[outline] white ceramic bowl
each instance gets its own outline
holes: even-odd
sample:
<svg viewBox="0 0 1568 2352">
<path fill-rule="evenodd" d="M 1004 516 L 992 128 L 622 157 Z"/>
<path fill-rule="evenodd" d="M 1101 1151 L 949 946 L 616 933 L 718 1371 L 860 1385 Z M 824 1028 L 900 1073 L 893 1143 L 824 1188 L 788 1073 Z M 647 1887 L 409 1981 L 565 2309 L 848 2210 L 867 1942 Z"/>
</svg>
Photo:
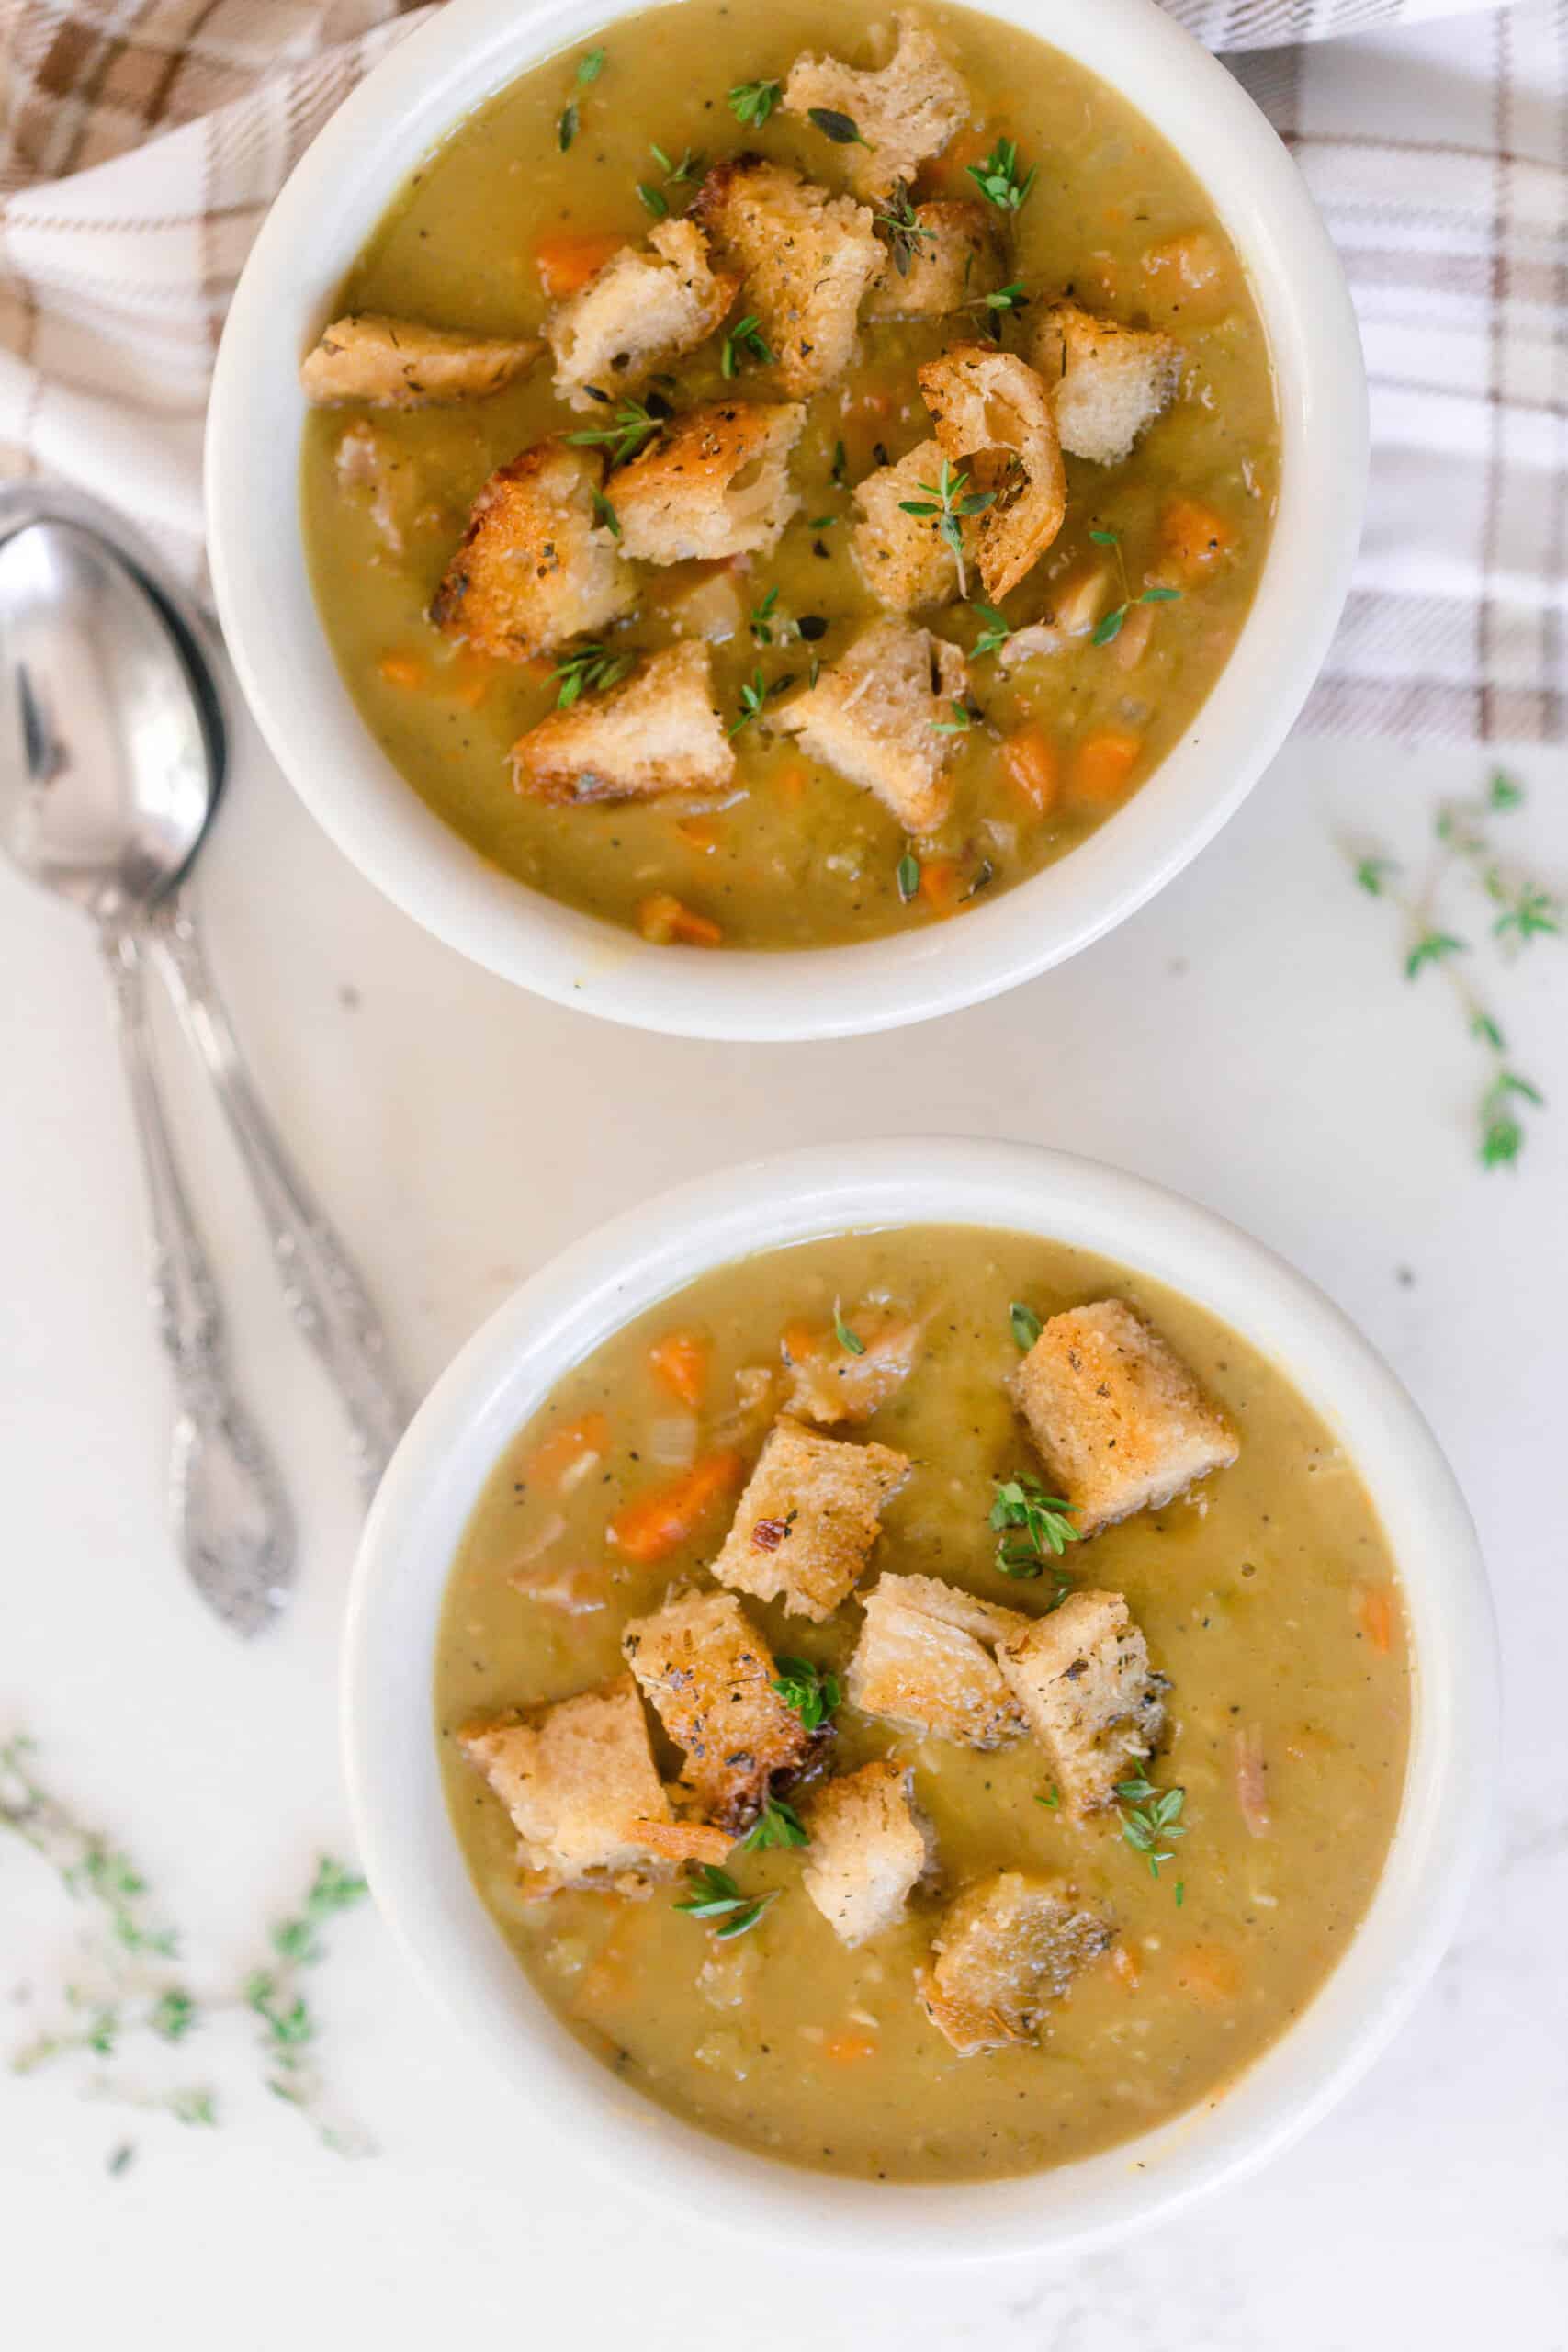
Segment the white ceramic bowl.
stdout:
<svg viewBox="0 0 1568 2352">
<path fill-rule="evenodd" d="M 328 317 L 347 268 L 405 175 L 456 121 L 539 58 L 637 9 L 625 0 L 453 0 L 379 65 L 319 136 L 273 207 L 241 277 L 218 358 L 206 447 L 209 549 L 220 613 L 242 684 L 283 770 L 342 851 L 404 911 L 480 964 L 560 1002 L 650 1029 L 722 1038 L 778 1039 L 858 1034 L 922 1019 L 995 994 L 1063 960 L 1123 919 L 1182 868 L 1239 804 L 1282 741 L 1321 663 L 1342 605 L 1360 526 L 1366 471 L 1365 385 L 1356 327 L 1338 263 L 1294 164 L 1237 83 L 1150 0 L 990 0 L 988 12 L 1036 32 L 1119 88 L 1196 168 L 1240 253 L 1264 318 L 1275 368 L 1283 443 L 1281 494 L 1273 541 L 1252 611 L 1223 678 L 1156 776 L 1071 856 L 956 922 L 854 947 L 774 954 L 659 948 L 531 891 L 484 862 L 425 808 L 373 741 L 342 683 L 313 606 L 298 523 L 301 400 L 296 364 Z"/>
<path fill-rule="evenodd" d="M 430 1990 L 482 2045 L 500 2097 L 519 2097 L 552 2164 L 580 2154 L 634 2189 L 676 2199 L 684 2211 L 814 2249 L 942 2259 L 1089 2249 L 1258 2165 L 1323 2115 L 1371 2064 L 1411 2007 L 1451 1935 L 1479 1846 L 1494 1778 L 1497 1697 L 1495 1640 L 1482 1563 L 1464 1502 L 1429 1431 L 1396 1379 L 1325 1295 L 1236 1228 L 1147 1183 L 1094 1163 L 1020 1144 L 904 1139 L 797 1151 L 701 1181 L 615 1220 L 531 1278 L 468 1345 L 421 1409 L 389 1468 L 367 1527 L 349 1605 L 344 1670 L 346 1764 L 361 1849 L 376 1899 Z M 1110 1256 L 1191 1296 L 1278 1363 L 1324 1417 L 1364 1478 L 1397 1559 L 1414 1634 L 1414 1721 L 1407 1784 L 1393 1849 L 1370 1911 L 1334 1973 L 1298 2021 L 1223 2098 L 1109 2153 L 1034 2177 L 953 2186 L 892 2186 L 825 2177 L 725 2144 L 652 2106 L 585 2053 L 531 1989 L 471 1885 L 442 1800 L 433 1711 L 434 1644 L 446 1575 L 468 1516 L 502 1449 L 565 1370 L 627 1320 L 706 1270 L 763 1248 L 848 1229 L 921 1222 L 976 1224 L 1035 1233 Z"/>
</svg>

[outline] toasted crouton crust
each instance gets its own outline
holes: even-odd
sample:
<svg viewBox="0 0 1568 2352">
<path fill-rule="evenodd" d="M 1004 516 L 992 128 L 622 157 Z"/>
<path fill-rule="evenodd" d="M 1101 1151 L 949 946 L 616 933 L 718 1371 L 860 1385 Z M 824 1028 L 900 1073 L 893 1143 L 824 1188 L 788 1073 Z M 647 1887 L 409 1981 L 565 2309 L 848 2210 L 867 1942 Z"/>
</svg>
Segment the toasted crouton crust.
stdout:
<svg viewBox="0 0 1568 2352">
<path fill-rule="evenodd" d="M 853 1355 L 830 1343 L 831 1336 L 809 1354 L 786 1357 L 790 1379 L 784 1408 L 793 1417 L 827 1426 L 867 1420 L 899 1391 L 914 1367 L 924 1327 L 919 1320 L 897 1315 L 880 1325 L 857 1313 L 856 1329 L 863 1352 Z"/>
<path fill-rule="evenodd" d="M 864 1600 L 865 1618 L 860 1641 L 847 1670 L 845 1691 L 853 1706 L 908 1728 L 935 1734 L 980 1749 L 995 1748 L 1018 1739 L 1026 1722 L 991 1653 L 999 1643 L 1019 1640 L 1031 1627 L 1027 1615 L 986 1601 L 932 1577 L 885 1574 Z"/>
<path fill-rule="evenodd" d="M 909 1474 L 908 1459 L 887 1446 L 832 1439 L 784 1418 L 770 1432 L 712 1573 L 719 1582 L 765 1600 L 780 1600 L 788 1611 L 820 1623 L 832 1614 L 863 1573 L 880 1531 L 880 1512 Z"/>
<path fill-rule="evenodd" d="M 1179 348 L 1168 335 L 1096 319 L 1068 300 L 1049 307 L 1042 318 L 1031 355 L 1033 367 L 1048 389 L 1063 450 L 1106 467 L 1124 461 L 1145 427 L 1167 408 L 1179 383 L 1181 366 Z"/>
<path fill-rule="evenodd" d="M 852 529 L 851 543 L 855 560 L 868 587 L 882 604 L 898 612 L 954 601 L 959 592 L 958 564 L 952 549 L 939 534 L 937 514 L 919 515 L 905 512 L 905 502 L 933 503 L 925 494 L 938 481 L 943 453 L 940 443 L 931 439 L 860 481 L 852 492 L 865 517 Z"/>
<path fill-rule="evenodd" d="M 849 115 L 867 144 L 851 148 L 847 164 L 852 186 L 864 196 L 885 196 L 896 183 L 911 181 L 920 164 L 938 154 L 970 112 L 969 89 L 933 36 L 900 14 L 897 51 L 888 64 L 879 70 L 856 70 L 837 59 L 805 56 L 796 61 L 786 81 L 783 102 L 786 109 L 803 115 L 817 107 Z"/>
<path fill-rule="evenodd" d="M 1109 1804 L 1130 1766 L 1148 1757 L 1163 1728 L 1165 1681 L 1150 1670 L 1145 1641 L 1120 1594 L 1086 1590 L 1073 1594 L 1054 1613 L 1033 1622 L 1015 1639 L 1003 1644 L 997 1654 L 1001 1671 L 1022 1708 L 1032 1733 L 1044 1751 L 1067 1810 L 1078 1818 Z"/>
<path fill-rule="evenodd" d="M 920 204 L 914 209 L 915 232 L 908 242 L 907 267 L 901 270 L 890 253 L 866 300 L 863 315 L 868 321 L 943 316 L 1001 287 L 1005 257 L 995 209 L 981 202 L 945 200 Z"/>
<path fill-rule="evenodd" d="M 903 1917 L 910 1891 L 930 1868 L 933 1842 L 931 1831 L 913 1803 L 913 1772 L 907 1767 L 879 1758 L 852 1773 L 829 1779 L 802 1807 L 802 1819 L 811 1839 L 803 1872 L 803 1888 L 844 1945 L 853 1947 L 896 1925 Z"/>
<path fill-rule="evenodd" d="M 852 356 L 861 300 L 884 261 L 870 211 L 845 196 L 836 198 L 795 172 L 753 154 L 717 163 L 705 175 L 691 212 L 715 241 L 726 267 L 739 267 L 745 279 L 745 307 L 757 316 L 763 338 L 775 357 L 778 384 L 792 398 L 802 398 L 836 379 Z"/>
<path fill-rule="evenodd" d="M 952 785 L 945 774 L 953 737 L 937 733 L 937 722 L 951 718 L 950 703 L 964 694 L 969 678 L 963 651 L 909 622 L 890 616 L 866 628 L 837 662 L 821 670 L 817 684 L 783 706 L 775 715 L 774 726 L 799 738 L 804 749 L 849 780 L 875 793 L 911 834 L 929 832 L 943 823 L 952 805 Z"/>
<path fill-rule="evenodd" d="M 603 475 L 598 454 L 548 439 L 535 446 L 491 476 L 475 500 L 467 530 L 436 591 L 429 615 L 436 627 L 489 655 L 520 661 L 559 646 L 574 636 L 602 628 L 628 610 L 636 600 L 636 579 L 617 552 L 611 536 L 596 525 L 593 502 Z"/>
<path fill-rule="evenodd" d="M 777 1670 L 771 1649 L 732 1594 L 672 1595 L 657 1612 L 628 1623 L 623 1634 L 623 1653 L 672 1741 L 685 1752 L 680 1784 L 706 1822 L 732 1832 L 753 1819 L 772 1784 L 795 1772 L 813 1745 L 797 1714 L 772 1687 Z"/>
<path fill-rule="evenodd" d="M 711 652 L 705 643 L 689 641 L 651 653 L 622 684 L 552 713 L 520 738 L 511 752 L 518 789 L 545 799 L 580 803 L 626 797 L 647 798 L 675 790 L 722 786 L 734 776 L 735 754 L 712 704 Z"/>
<path fill-rule="evenodd" d="M 665 565 L 693 559 L 714 560 L 772 550 L 801 501 L 789 486 L 788 459 L 805 422 L 806 409 L 797 403 L 764 405 L 735 401 L 705 405 L 676 419 L 646 451 L 615 476 L 614 500 L 624 551 L 630 558 Z"/>
<path fill-rule="evenodd" d="M 1066 513 L 1066 479 L 1056 426 L 1046 388 L 1023 360 L 991 345 L 960 344 L 917 371 L 943 452 L 955 463 L 964 459 L 977 490 L 993 492 L 995 503 L 964 521 L 965 541 L 976 548 L 986 592 L 994 603 L 1019 582 L 1055 540 Z"/>
<path fill-rule="evenodd" d="M 1063 1996 L 1077 1971 L 1109 1946 L 1113 1931 L 1106 1921 L 1077 1905 L 1072 1888 L 1062 1878 L 1007 1871 L 987 1876 L 965 1888 L 949 1906 L 935 1941 L 936 1961 L 918 1986 L 927 2013 L 956 2051 L 964 2054 L 1038 2041 L 1046 2002 Z"/>
<path fill-rule="evenodd" d="M 1205 1399 L 1192 1374 L 1164 1340 L 1124 1303 L 1111 1298 L 1053 1317 L 1010 1378 L 1011 1392 L 1057 1492 L 1075 1507 L 1081 1535 L 1173 1498 L 1197 1479 L 1236 1460 L 1240 1444 L 1226 1419 Z"/>
<path fill-rule="evenodd" d="M 545 331 L 555 359 L 555 390 L 576 409 L 594 407 L 590 384 L 603 393 L 634 390 L 660 368 L 692 350 L 716 330 L 729 309 L 740 283 L 739 271 L 714 271 L 702 231 L 689 220 L 664 220 L 650 230 L 647 243 L 652 254 L 628 245 L 614 255 L 578 291 L 551 313 Z"/>
<path fill-rule="evenodd" d="M 670 1875 L 648 1837 L 649 1825 L 670 1825 L 671 1806 L 655 1768 L 642 1707 L 632 1676 L 623 1673 L 606 1684 L 540 1710 L 473 1722 L 457 1732 L 458 1746 L 505 1805 L 519 1834 L 518 1860 L 529 1875 L 530 1891 L 544 1894 L 570 1886 L 618 1885 L 624 1892 L 637 1892 L 637 1874 Z"/>
<path fill-rule="evenodd" d="M 534 362 L 545 346 L 537 338 L 489 338 L 437 329 L 379 313 L 349 314 L 331 323 L 300 365 L 299 380 L 308 399 L 317 406 L 355 401 L 384 408 L 404 409 L 483 398 L 501 389 Z"/>
</svg>

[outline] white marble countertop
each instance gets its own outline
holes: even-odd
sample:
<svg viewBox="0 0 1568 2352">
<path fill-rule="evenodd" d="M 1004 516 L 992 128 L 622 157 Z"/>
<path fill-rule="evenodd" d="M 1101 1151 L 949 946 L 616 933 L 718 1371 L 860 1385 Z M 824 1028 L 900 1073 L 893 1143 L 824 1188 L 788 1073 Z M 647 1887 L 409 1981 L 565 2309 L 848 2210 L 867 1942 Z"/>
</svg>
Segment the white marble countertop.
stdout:
<svg viewBox="0 0 1568 2352">
<path fill-rule="evenodd" d="M 1387 2344 L 1457 2352 L 1505 2327 L 1511 2352 L 1562 2352 L 1568 2340 L 1568 2058 L 1561 1954 L 1568 1933 L 1562 1458 L 1568 1318 L 1568 960 L 1546 942 L 1496 989 L 1518 1061 L 1551 1098 L 1517 1170 L 1483 1174 L 1472 1156 L 1477 1058 L 1441 979 L 1401 980 L 1393 916 L 1354 888 L 1330 837 L 1336 820 L 1418 842 L 1439 797 L 1485 781 L 1480 758 L 1294 743 L 1223 838 L 1156 904 L 1069 967 L 990 1006 L 885 1040 L 730 1051 L 619 1033 L 514 993 L 423 937 L 346 868 L 264 759 L 250 752 L 200 879 L 211 949 L 264 1091 L 372 1276 L 411 1379 L 423 1385 L 524 1272 L 609 1212 L 714 1163 L 795 1141 L 931 1128 L 1052 1140 L 1140 1170 L 1227 1214 L 1286 1253 L 1346 1306 L 1405 1377 L 1457 1464 L 1486 1541 L 1503 1627 L 1508 1709 L 1495 1850 L 1455 1952 L 1394 2047 L 1346 2107 L 1269 2172 L 1177 2222 L 1084 2264 L 913 2273 L 774 2259 L 655 2208 L 619 2204 L 492 2097 L 483 2064 L 425 2004 L 368 1910 L 344 1921 L 314 1986 L 334 2080 L 381 2150 L 354 2165 L 325 2152 L 215 2047 L 203 2056 L 238 2086 L 218 2132 L 108 2112 L 46 2068 L 0 2098 L 7 2309 L 28 2340 L 252 2347 L 510 2338 L 666 2349 L 727 2341 L 770 2352 L 812 2341 L 890 2352 L 985 2343 L 988 2352 L 1353 2352 Z M 0 876 L 0 1284 L 7 1340 L 0 1452 L 8 1555 L 0 1619 L 0 1727 L 30 1726 L 51 1780 L 138 1854 L 212 1970 L 238 1969 L 321 1848 L 347 1844 L 333 1719 L 337 1626 L 357 1519 L 337 1422 L 269 1287 L 260 1238 L 214 1117 L 188 1091 L 206 1224 L 230 1276 L 236 1355 L 292 1478 L 306 1526 L 301 1590 L 285 1627 L 249 1650 L 227 1638 L 184 1591 L 160 1525 L 168 1400 L 145 1321 L 136 1173 L 90 942 L 71 916 Z M 0 1987 L 58 1984 L 74 1923 L 52 1883 L 14 1843 L 0 1850 Z M 1568 784 L 1560 757 L 1517 762 L 1531 799 L 1506 826 L 1559 886 L 1568 867 Z M 35 1997 L 0 2009 L 5 2044 L 25 2040 Z M 111 2177 L 105 2157 L 130 2139 L 136 2161 Z"/>
</svg>

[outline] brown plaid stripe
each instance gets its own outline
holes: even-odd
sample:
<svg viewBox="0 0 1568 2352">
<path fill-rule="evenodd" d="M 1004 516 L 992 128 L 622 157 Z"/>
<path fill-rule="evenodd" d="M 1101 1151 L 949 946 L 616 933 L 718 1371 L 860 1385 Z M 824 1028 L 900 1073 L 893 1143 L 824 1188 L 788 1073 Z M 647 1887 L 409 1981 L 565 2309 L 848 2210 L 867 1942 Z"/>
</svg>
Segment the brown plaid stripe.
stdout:
<svg viewBox="0 0 1568 2352">
<path fill-rule="evenodd" d="M 1170 12 L 1230 62 L 1300 161 L 1346 261 L 1368 351 L 1375 442 L 1371 505 L 1356 588 L 1305 722 L 1325 730 L 1489 739 L 1561 737 L 1568 721 L 1563 571 L 1568 544 L 1568 0 L 1525 0 L 1453 22 L 1454 0 L 1164 0 Z M 304 146 L 367 67 L 421 14 L 405 0 L 0 0 L 0 467 L 45 467 L 131 505 L 193 575 L 199 571 L 199 424 L 216 343 L 231 291 L 261 215 Z"/>
</svg>

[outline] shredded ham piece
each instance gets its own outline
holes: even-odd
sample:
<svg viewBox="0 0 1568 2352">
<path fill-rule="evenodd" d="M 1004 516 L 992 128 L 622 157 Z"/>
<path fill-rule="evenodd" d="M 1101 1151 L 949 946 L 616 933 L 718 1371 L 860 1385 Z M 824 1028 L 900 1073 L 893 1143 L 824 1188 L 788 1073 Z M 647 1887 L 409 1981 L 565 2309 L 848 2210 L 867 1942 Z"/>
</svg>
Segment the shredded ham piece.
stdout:
<svg viewBox="0 0 1568 2352">
<path fill-rule="evenodd" d="M 1235 1775 L 1238 1804 L 1247 1832 L 1258 1839 L 1269 1834 L 1270 1819 L 1266 1783 L 1266 1770 L 1261 1726 L 1255 1724 L 1235 1732 Z"/>
</svg>

